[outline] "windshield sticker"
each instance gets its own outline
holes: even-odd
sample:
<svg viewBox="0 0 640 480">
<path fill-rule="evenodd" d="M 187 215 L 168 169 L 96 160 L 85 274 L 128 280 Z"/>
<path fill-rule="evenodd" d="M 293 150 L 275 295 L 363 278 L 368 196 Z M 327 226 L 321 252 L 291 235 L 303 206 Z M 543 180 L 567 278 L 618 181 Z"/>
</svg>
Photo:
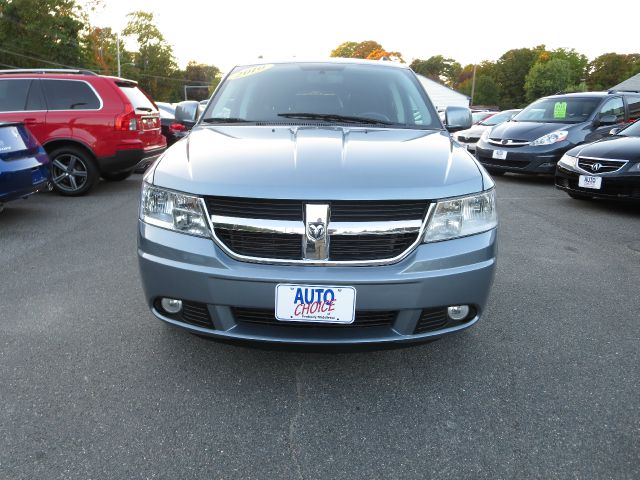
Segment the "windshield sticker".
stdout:
<svg viewBox="0 0 640 480">
<path fill-rule="evenodd" d="M 254 75 L 261 73 L 270 69 L 275 65 L 272 64 L 267 64 L 246 68 L 232 74 L 228 77 L 228 80 L 232 80 L 244 78 L 249 76 Z"/>
<path fill-rule="evenodd" d="M 556 102 L 554 106 L 554 119 L 562 119 L 566 118 L 567 108 L 567 102 Z"/>
</svg>

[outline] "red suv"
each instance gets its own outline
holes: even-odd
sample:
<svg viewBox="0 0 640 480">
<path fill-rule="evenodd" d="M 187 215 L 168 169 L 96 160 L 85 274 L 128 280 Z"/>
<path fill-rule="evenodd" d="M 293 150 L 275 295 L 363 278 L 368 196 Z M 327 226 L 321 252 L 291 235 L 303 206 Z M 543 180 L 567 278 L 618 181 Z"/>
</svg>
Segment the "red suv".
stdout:
<svg viewBox="0 0 640 480">
<path fill-rule="evenodd" d="M 166 150 L 166 140 L 161 133 L 160 116 L 156 105 L 133 81 L 115 77 L 101 76 L 89 71 L 73 70 L 0 70 L 0 121 L 19 121 L 24 123 L 46 150 L 51 160 L 51 177 L 54 189 L 64 195 L 75 196 L 84 194 L 96 184 L 100 177 L 110 181 L 118 181 L 127 178 L 139 163 L 150 161 Z"/>
</svg>

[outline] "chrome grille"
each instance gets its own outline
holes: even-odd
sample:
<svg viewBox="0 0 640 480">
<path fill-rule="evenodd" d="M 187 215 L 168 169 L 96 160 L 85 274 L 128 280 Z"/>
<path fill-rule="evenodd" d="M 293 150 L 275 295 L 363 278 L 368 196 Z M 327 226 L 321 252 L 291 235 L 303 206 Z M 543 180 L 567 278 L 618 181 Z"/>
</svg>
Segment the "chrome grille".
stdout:
<svg viewBox="0 0 640 480">
<path fill-rule="evenodd" d="M 359 201 L 344 201 L 308 202 L 300 200 L 276 200 L 224 197 L 206 197 L 205 201 L 216 241 L 230 256 L 240 260 L 256 262 L 279 263 L 327 264 L 390 263 L 401 259 L 419 243 L 431 203 L 425 200 Z"/>
<path fill-rule="evenodd" d="M 616 160 L 587 157 L 580 157 L 578 160 L 578 166 L 583 170 L 593 174 L 612 173 L 621 169 L 628 161 L 622 160 Z"/>
</svg>

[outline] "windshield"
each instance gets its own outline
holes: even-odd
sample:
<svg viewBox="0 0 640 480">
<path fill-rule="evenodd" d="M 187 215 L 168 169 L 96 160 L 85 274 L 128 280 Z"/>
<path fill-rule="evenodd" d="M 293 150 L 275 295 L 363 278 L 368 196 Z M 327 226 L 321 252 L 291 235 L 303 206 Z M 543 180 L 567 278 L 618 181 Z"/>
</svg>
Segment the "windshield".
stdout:
<svg viewBox="0 0 640 480">
<path fill-rule="evenodd" d="M 513 111 L 504 111 L 506 112 L 501 112 L 491 116 L 483 121 L 479 122 L 480 125 L 489 126 L 494 126 L 509 120 L 514 116 L 515 112 Z"/>
<path fill-rule="evenodd" d="M 637 120 L 632 124 L 627 127 L 623 130 L 618 133 L 619 135 L 626 136 L 640 136 L 640 120 Z"/>
<path fill-rule="evenodd" d="M 475 124 L 480 122 L 481 121 L 494 114 L 494 112 L 485 111 L 483 112 L 472 112 L 472 123 Z"/>
<path fill-rule="evenodd" d="M 554 97 L 539 100 L 527 106 L 524 110 L 514 117 L 514 121 L 523 122 L 556 123 L 580 123 L 588 120 L 600 102 L 600 98 L 572 97 Z"/>
<path fill-rule="evenodd" d="M 293 63 L 289 64 L 271 64 L 237 67 L 222 84 L 204 113 L 202 122 L 215 123 L 230 123 L 257 122 L 273 124 L 289 124 L 293 122 L 370 123 L 406 128 L 441 129 L 441 122 L 418 81 L 410 70 L 371 65 L 323 63 Z"/>
</svg>

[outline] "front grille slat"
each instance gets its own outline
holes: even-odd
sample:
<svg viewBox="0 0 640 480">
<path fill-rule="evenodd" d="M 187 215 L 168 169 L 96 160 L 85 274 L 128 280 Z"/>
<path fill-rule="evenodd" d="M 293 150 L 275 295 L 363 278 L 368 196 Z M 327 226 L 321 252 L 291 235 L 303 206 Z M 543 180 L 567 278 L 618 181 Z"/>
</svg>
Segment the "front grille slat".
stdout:
<svg viewBox="0 0 640 480">
<path fill-rule="evenodd" d="M 304 225 L 305 205 L 312 203 L 329 204 L 329 222 L 325 227 L 330 230 L 332 223 L 353 224 L 368 222 L 376 225 L 388 223 L 390 230 L 397 227 L 398 222 L 424 221 L 430 205 L 428 200 L 338 200 L 322 202 L 301 200 L 222 197 L 206 197 L 205 202 L 210 216 L 225 217 L 228 222 L 233 222 L 233 218 L 265 220 L 270 223 L 253 222 L 244 220 L 235 224 L 214 224 L 214 231 L 218 240 L 235 254 L 256 259 L 300 261 L 304 259 L 303 235 L 299 233 L 280 233 L 278 221 L 299 222 Z M 330 234 L 328 244 L 329 256 L 328 261 L 364 261 L 389 260 L 398 257 L 408 250 L 417 240 L 420 231 L 415 227 L 400 233 L 388 233 L 381 231 L 352 235 Z M 275 228 L 266 229 L 265 225 L 275 225 Z"/>
<path fill-rule="evenodd" d="M 232 313 L 236 322 L 243 324 L 263 326 L 289 327 L 298 328 L 343 328 L 366 327 L 388 327 L 392 325 L 398 313 L 390 310 L 381 312 L 375 311 L 356 311 L 354 323 L 348 324 L 337 324 L 305 322 L 284 322 L 276 319 L 274 310 L 266 309 L 232 307 Z"/>
</svg>

